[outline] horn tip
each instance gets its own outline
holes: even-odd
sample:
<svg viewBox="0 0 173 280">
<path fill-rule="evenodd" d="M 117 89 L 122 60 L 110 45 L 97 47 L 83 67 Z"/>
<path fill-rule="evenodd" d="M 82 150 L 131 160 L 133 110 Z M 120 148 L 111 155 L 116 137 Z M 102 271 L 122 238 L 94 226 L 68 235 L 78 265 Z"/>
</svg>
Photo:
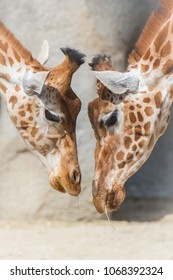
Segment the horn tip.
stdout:
<svg viewBox="0 0 173 280">
<path fill-rule="evenodd" d="M 94 56 L 91 62 L 90 64 L 89 62 L 89 66 L 90 66 L 92 70 L 96 70 L 97 66 L 103 64 L 101 63 L 106 63 L 111 64 L 111 57 L 104 54 L 104 55 L 99 54 L 95 56 Z"/>
<path fill-rule="evenodd" d="M 79 66 L 85 62 L 85 59 L 86 55 L 82 53 L 78 50 L 67 47 L 63 47 L 65 48 L 60 48 L 60 49 L 63 53 L 64 55 L 68 56 L 70 61 L 73 63 L 75 62 L 75 63 Z"/>
</svg>

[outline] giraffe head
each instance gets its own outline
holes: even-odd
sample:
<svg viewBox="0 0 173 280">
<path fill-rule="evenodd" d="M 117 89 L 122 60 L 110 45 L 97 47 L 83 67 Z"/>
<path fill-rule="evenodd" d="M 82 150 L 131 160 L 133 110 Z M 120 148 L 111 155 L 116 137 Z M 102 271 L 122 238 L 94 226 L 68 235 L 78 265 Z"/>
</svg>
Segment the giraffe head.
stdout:
<svg viewBox="0 0 173 280">
<path fill-rule="evenodd" d="M 81 101 L 74 92 L 71 87 L 72 76 L 84 61 L 85 55 L 74 49 L 66 48 L 61 49 L 65 56 L 64 61 L 59 65 L 53 68 L 48 68 L 43 65 L 48 57 L 48 43 L 44 43 L 40 54 L 38 60 L 33 58 L 30 52 L 22 46 L 22 45 L 6 27 L 0 21 L 0 92 L 6 101 L 9 114 L 14 124 L 25 141 L 40 159 L 48 171 L 50 184 L 57 190 L 61 192 L 67 192 L 71 195 L 76 196 L 79 194 L 81 177 L 77 154 L 76 137 L 75 133 L 77 116 L 81 108 Z"/>
<path fill-rule="evenodd" d="M 158 124 L 157 119 L 161 118 L 160 109 L 162 102 L 161 93 L 157 90 L 152 93 L 144 82 L 142 76 L 139 71 L 133 69 L 129 72 L 121 73 L 114 70 L 109 57 L 99 55 L 95 57 L 90 65 L 94 71 L 92 72 L 97 78 L 97 92 L 99 97 L 90 102 L 88 108 L 89 118 L 95 133 L 96 140 L 95 159 L 95 178 L 93 181 L 93 200 L 98 212 L 102 213 L 106 210 L 111 211 L 116 210 L 125 199 L 125 192 L 124 185 L 127 179 L 135 173 L 147 159 L 153 148 L 156 140 L 163 132 L 163 122 L 161 128 Z"/>
<path fill-rule="evenodd" d="M 24 139 L 31 147 L 34 152 L 38 155 L 43 163 L 46 167 L 49 173 L 49 180 L 51 185 L 57 190 L 61 192 L 67 192 L 71 195 L 76 196 L 79 194 L 81 177 L 77 154 L 75 129 L 77 116 L 81 108 L 81 101 L 73 91 L 71 87 L 71 80 L 73 74 L 84 61 L 84 55 L 76 50 L 68 48 L 63 48 L 62 51 L 65 55 L 65 60 L 57 67 L 50 69 L 40 69 L 37 64 L 35 65 L 27 66 L 26 72 L 24 74 L 22 83 L 25 94 L 25 98 L 20 102 L 18 107 L 13 105 L 16 110 L 14 111 L 9 110 L 12 118 L 19 130 L 21 135 Z M 18 96 L 23 95 L 23 93 L 19 91 Z"/>
<path fill-rule="evenodd" d="M 171 104 L 173 99 L 173 89 L 172 85 L 173 67 L 173 62 L 172 58 L 173 52 L 172 30 L 173 22 L 173 0 L 162 0 L 158 9 L 151 16 L 142 34 L 136 44 L 134 49 L 129 57 L 129 64 L 126 72 L 122 73 L 115 71 L 112 65 L 109 57 L 99 55 L 95 57 L 90 65 L 97 80 L 97 92 L 99 97 L 89 103 L 88 111 L 90 120 L 96 136 L 95 163 L 95 178 L 93 182 L 93 199 L 97 210 L 101 213 L 106 210 L 111 211 L 116 210 L 121 204 L 125 197 L 124 185 L 127 179 L 137 171 L 147 159 L 151 153 L 157 140 L 164 132 L 168 124 Z"/>
</svg>

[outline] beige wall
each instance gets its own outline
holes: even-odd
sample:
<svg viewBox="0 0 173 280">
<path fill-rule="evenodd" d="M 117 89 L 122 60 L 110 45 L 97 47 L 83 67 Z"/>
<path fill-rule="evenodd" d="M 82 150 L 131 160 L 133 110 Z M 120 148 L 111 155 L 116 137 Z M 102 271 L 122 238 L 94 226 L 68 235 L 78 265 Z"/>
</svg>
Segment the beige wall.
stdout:
<svg viewBox="0 0 173 280">
<path fill-rule="evenodd" d="M 48 39 L 50 46 L 50 57 L 48 65 L 53 66 L 59 63 L 63 57 L 59 49 L 61 46 L 69 46 L 79 49 L 87 54 L 87 63 L 96 53 L 106 53 L 112 56 L 114 63 L 119 70 L 123 69 L 125 65 L 128 53 L 131 49 L 152 9 L 157 5 L 158 0 L 68 0 L 26 0 L 0 0 L 0 18 L 25 46 L 36 56 L 44 39 Z M 77 131 L 78 139 L 79 155 L 83 176 L 82 186 L 87 188 L 81 195 L 78 200 L 56 192 L 49 185 L 47 181 L 47 174 L 39 161 L 29 152 L 13 127 L 6 113 L 3 104 L 1 107 L 0 134 L 0 218 L 8 219 L 37 218 L 49 218 L 74 220 L 77 219 L 90 219 L 98 216 L 91 202 L 91 182 L 93 175 L 93 155 L 95 140 L 87 116 L 87 104 L 95 95 L 95 81 L 89 71 L 89 68 L 86 62 L 74 76 L 72 86 L 75 91 L 81 99 L 83 104 L 81 113 L 78 119 Z M 172 133 L 170 130 L 164 140 L 156 150 L 155 156 L 143 170 L 141 175 L 139 175 L 130 181 L 128 192 L 132 195 L 159 195 L 163 196 L 162 186 L 158 184 L 157 178 L 151 174 L 151 169 L 155 171 L 161 159 L 159 148 L 163 149 L 168 156 L 165 160 L 163 167 L 159 165 L 165 172 L 172 159 L 169 153 L 168 147 L 173 148 L 171 139 Z M 173 196 L 173 192 L 170 185 L 173 176 L 166 173 L 168 180 L 163 182 L 167 183 L 165 194 Z M 151 181 L 158 191 L 151 191 L 152 186 L 148 185 Z"/>
</svg>

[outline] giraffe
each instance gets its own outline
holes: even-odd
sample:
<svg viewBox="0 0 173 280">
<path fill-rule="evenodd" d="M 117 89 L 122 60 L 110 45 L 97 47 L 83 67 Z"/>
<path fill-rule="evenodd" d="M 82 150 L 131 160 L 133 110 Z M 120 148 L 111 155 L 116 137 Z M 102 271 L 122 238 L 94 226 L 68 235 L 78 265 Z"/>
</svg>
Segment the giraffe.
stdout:
<svg viewBox="0 0 173 280">
<path fill-rule="evenodd" d="M 76 128 L 76 120 L 81 108 L 81 101 L 73 91 L 71 87 L 71 80 L 73 75 L 83 62 L 85 55 L 75 49 L 65 48 L 61 49 L 65 56 L 64 61 L 59 65 L 53 68 L 49 68 L 43 65 L 47 61 L 48 55 L 48 44 L 45 40 L 37 60 L 33 58 L 31 54 L 15 37 L 5 26 L 1 21 L 0 24 L 0 95 L 4 98 L 10 118 L 22 137 L 29 147 L 39 158 L 48 171 L 49 181 L 53 188 L 61 192 L 66 192 L 73 196 L 77 196 L 80 192 L 81 175 L 78 161 L 75 130 Z"/>
<path fill-rule="evenodd" d="M 116 71 L 112 65 L 110 57 L 103 55 L 98 55 L 94 57 L 90 65 L 93 73 L 97 79 L 97 89 L 98 97 L 89 103 L 88 108 L 89 119 L 93 127 L 96 139 L 95 158 L 95 175 L 92 186 L 93 194 L 93 202 L 98 212 L 112 211 L 117 210 L 125 198 L 125 190 L 124 185 L 128 178 L 134 174 L 143 164 L 149 157 L 158 139 L 165 131 L 169 122 L 170 108 L 173 98 L 173 0 L 162 0 L 158 9 L 152 14 L 136 44 L 134 49 L 129 57 L 127 69 L 124 73 Z"/>
</svg>

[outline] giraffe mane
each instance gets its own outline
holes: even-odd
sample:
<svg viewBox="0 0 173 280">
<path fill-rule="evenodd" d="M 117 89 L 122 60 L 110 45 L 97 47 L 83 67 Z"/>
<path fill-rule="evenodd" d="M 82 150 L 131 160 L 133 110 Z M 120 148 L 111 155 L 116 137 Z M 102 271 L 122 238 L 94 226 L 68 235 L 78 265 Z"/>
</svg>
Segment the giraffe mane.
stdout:
<svg viewBox="0 0 173 280">
<path fill-rule="evenodd" d="M 39 69 L 42 66 L 37 60 L 33 58 L 31 52 L 26 49 L 19 40 L 15 37 L 13 33 L 8 30 L 4 24 L 0 21 L 0 36 L 3 36 L 7 41 L 18 53 L 28 64 L 32 64 L 32 66 L 38 66 Z"/>
<path fill-rule="evenodd" d="M 153 12 L 148 21 L 134 48 L 130 55 L 128 60 L 129 64 L 133 64 L 136 63 L 142 58 L 149 48 L 149 47 L 155 38 L 158 32 L 162 27 L 169 19 L 173 11 L 173 0 L 161 0 L 160 6 L 157 10 Z"/>
</svg>

